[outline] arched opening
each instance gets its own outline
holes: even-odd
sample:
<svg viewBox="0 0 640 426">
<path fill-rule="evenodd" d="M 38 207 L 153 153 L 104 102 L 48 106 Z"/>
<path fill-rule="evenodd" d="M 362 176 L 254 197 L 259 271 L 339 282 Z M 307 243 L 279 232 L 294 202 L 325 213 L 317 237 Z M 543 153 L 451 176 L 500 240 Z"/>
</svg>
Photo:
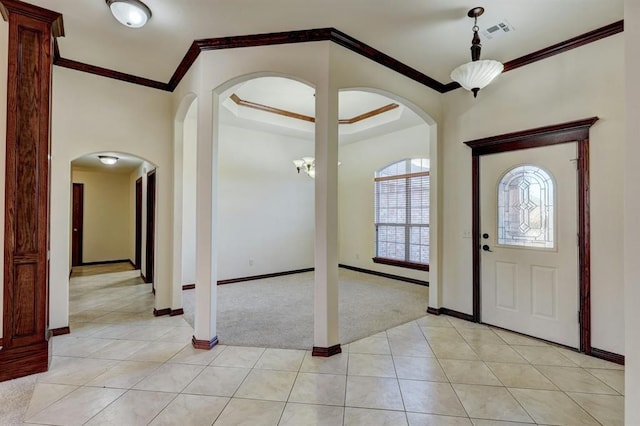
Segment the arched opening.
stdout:
<svg viewBox="0 0 640 426">
<path fill-rule="evenodd" d="M 71 161 L 70 178 L 71 204 L 69 258 L 70 265 L 69 306 L 69 325 L 75 331 L 86 325 L 86 321 L 116 312 L 122 315 L 136 315 L 153 312 L 154 306 L 154 282 L 156 235 L 156 165 L 126 152 L 101 151 L 83 155 Z"/>
<path fill-rule="evenodd" d="M 210 290 L 216 292 L 216 335 L 225 344 L 309 349 L 313 343 L 313 309 L 314 277 L 310 270 L 314 265 L 315 206 L 317 202 L 314 191 L 315 90 L 308 85 L 284 76 L 259 73 L 234 79 L 213 92 L 213 137 L 216 142 L 212 163 L 216 211 L 213 225 L 217 248 L 216 278 L 219 284 L 234 284 Z M 340 132 L 340 184 L 345 184 L 339 203 L 362 199 L 365 192 L 373 198 L 373 172 L 397 158 L 428 158 L 434 132 L 433 121 L 414 112 L 415 106 L 402 103 L 375 90 L 356 89 L 357 95 L 341 91 Z M 411 292 L 408 297 L 418 308 L 407 317 L 402 316 L 405 302 L 399 302 L 392 310 L 378 308 L 389 300 L 384 292 L 372 292 L 377 301 L 372 303 L 370 288 L 358 281 L 379 274 L 426 284 L 428 273 L 421 271 L 394 274 L 355 264 L 343 252 L 348 252 L 350 240 L 365 240 L 374 234 L 372 198 L 363 214 L 360 204 L 352 206 L 353 215 L 340 209 L 340 265 L 353 270 L 344 272 L 346 278 L 340 287 L 349 286 L 355 291 L 344 291 L 340 300 L 342 321 L 351 331 L 340 330 L 344 343 L 355 340 L 423 315 L 428 303 L 428 288 L 409 284 L 423 294 L 417 299 Z M 342 178 L 356 175 L 370 168 L 363 189 Z M 354 253 L 363 260 L 373 257 L 375 244 L 373 240 Z M 185 317 L 192 316 L 187 310 L 194 305 L 195 292 L 184 292 Z M 369 236 L 358 234 L 349 223 L 356 225 L 371 218 L 366 232 Z M 349 302 L 361 302 L 357 309 L 343 308 L 343 298 Z M 196 321 L 208 313 L 196 312 Z M 362 313 L 376 316 L 362 320 Z"/>
<path fill-rule="evenodd" d="M 435 124 L 431 118 L 410 102 L 392 93 L 370 88 L 351 88 L 341 90 L 339 94 L 339 196 L 339 241 L 341 328 L 341 341 L 346 343 L 413 320 L 423 315 L 429 304 L 430 265 L 437 257 L 436 237 L 429 235 L 436 216 L 434 207 L 436 194 L 431 192 L 436 159 L 431 155 L 435 146 Z M 380 172 L 392 164 L 406 165 L 410 164 L 401 173 L 391 173 L 399 176 L 402 185 L 392 185 L 391 176 L 380 177 Z M 421 223 L 422 232 L 411 233 L 412 226 L 406 223 L 412 211 L 417 218 L 418 210 L 425 211 L 429 224 Z M 360 293 L 368 297 L 347 296 L 345 281 L 356 281 L 361 287 Z M 385 247 L 402 250 L 402 262 L 398 256 L 379 253 L 379 239 L 384 240 Z M 386 201 L 385 212 L 398 216 L 392 221 L 385 219 L 381 222 L 376 212 L 381 201 Z M 420 260 L 420 252 L 430 248 L 429 262 Z M 426 187 L 426 191 L 409 193 L 417 184 Z M 343 325 L 349 322 L 361 325 L 350 330 Z M 419 167 L 413 167 L 411 159 L 422 159 Z M 411 250 L 415 251 L 417 261 L 411 261 Z M 418 172 L 414 179 L 410 176 L 413 171 Z M 424 204 L 421 209 L 416 209 L 418 204 Z M 398 219 L 406 222 L 401 227 Z M 384 191 L 383 197 L 376 191 Z"/>
<path fill-rule="evenodd" d="M 197 125 L 198 104 L 196 96 L 190 93 L 184 97 L 177 111 L 174 125 L 175 133 L 174 138 L 173 229 L 173 246 L 171 303 L 173 316 L 183 312 L 183 289 L 194 289 L 196 280 L 196 191 Z M 193 324 L 193 306 L 187 309 L 189 323 Z"/>
</svg>

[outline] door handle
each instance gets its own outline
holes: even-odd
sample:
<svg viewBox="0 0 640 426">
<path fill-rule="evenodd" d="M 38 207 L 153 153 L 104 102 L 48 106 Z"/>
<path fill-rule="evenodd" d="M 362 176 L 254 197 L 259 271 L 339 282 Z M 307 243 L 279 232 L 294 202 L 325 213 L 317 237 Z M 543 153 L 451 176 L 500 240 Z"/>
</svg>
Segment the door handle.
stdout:
<svg viewBox="0 0 640 426">
<path fill-rule="evenodd" d="M 489 246 L 490 245 L 486 245 L 486 244 L 482 246 L 482 249 L 483 251 L 492 252 L 492 251 Z"/>
<path fill-rule="evenodd" d="M 79 230 L 77 228 L 73 228 L 73 231 L 76 232 Z"/>
</svg>

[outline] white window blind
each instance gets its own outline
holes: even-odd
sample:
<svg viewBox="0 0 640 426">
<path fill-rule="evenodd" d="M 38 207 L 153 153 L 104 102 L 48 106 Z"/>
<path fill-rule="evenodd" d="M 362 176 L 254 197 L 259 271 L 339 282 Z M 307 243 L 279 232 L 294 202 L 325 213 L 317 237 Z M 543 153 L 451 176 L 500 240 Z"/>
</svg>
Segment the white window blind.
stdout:
<svg viewBox="0 0 640 426">
<path fill-rule="evenodd" d="M 408 159 L 388 166 L 376 173 L 375 182 L 375 197 L 376 257 L 398 261 L 427 265 L 429 261 L 429 200 L 430 180 L 428 168 L 428 160 L 422 159 Z"/>
</svg>

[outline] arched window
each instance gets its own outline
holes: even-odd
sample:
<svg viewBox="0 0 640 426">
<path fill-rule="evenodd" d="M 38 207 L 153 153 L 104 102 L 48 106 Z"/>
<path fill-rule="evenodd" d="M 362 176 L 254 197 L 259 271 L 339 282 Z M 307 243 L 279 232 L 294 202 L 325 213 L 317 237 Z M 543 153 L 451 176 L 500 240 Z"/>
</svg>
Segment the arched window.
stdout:
<svg viewBox="0 0 640 426">
<path fill-rule="evenodd" d="M 546 248 L 554 248 L 554 181 L 548 172 L 534 165 L 520 165 L 506 172 L 498 186 L 498 244 L 512 246 Z"/>
<path fill-rule="evenodd" d="M 429 159 L 416 158 L 403 160 L 385 167 L 375 173 L 375 206 L 376 254 L 373 260 L 377 263 L 382 263 L 424 270 L 428 270 L 429 258 L 429 198 L 430 192 Z"/>
</svg>

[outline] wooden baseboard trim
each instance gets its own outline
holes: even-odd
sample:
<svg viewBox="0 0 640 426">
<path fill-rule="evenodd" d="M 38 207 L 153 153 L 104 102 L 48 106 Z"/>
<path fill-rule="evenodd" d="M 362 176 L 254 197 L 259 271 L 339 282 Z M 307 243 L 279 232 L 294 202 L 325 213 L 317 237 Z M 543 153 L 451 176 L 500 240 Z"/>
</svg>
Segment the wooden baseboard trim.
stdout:
<svg viewBox="0 0 640 426">
<path fill-rule="evenodd" d="M 310 272 L 315 270 L 315 268 L 304 268 L 306 269 L 301 269 L 267 274 L 243 277 L 231 279 L 221 280 L 217 281 L 218 286 L 228 284 L 276 277 L 301 273 Z M 337 265 L 341 268 L 368 274 L 410 283 L 429 287 L 429 282 L 400 276 L 351 266 L 343 264 Z M 195 289 L 196 283 L 191 284 L 185 284 L 182 286 L 182 290 L 188 290 Z"/>
<path fill-rule="evenodd" d="M 315 268 L 306 268 L 302 269 L 281 272 L 273 273 L 251 276 L 222 280 L 217 281 L 217 284 L 220 285 L 254 280 L 270 278 L 301 273 L 309 272 L 314 271 Z"/>
<path fill-rule="evenodd" d="M 64 327 L 58 328 L 53 329 L 50 329 L 52 336 L 56 336 L 70 334 L 70 327 L 68 326 Z"/>
<path fill-rule="evenodd" d="M 396 280 L 415 284 L 425 286 L 429 286 L 429 282 L 421 280 L 399 276 L 397 275 L 380 272 L 366 269 L 352 266 L 344 264 L 337 265 L 341 268 L 372 275 Z"/>
<path fill-rule="evenodd" d="M 472 315 L 453 310 L 443 307 L 437 308 L 427 307 L 427 313 L 438 315 L 446 315 L 464 320 L 472 322 L 475 322 Z"/>
<path fill-rule="evenodd" d="M 199 340 L 194 337 L 193 335 L 192 340 L 192 344 L 194 348 L 198 349 L 202 349 L 209 350 L 219 343 L 218 339 L 217 335 L 209 341 L 205 340 Z"/>
<path fill-rule="evenodd" d="M 80 266 L 87 266 L 102 265 L 120 263 L 131 263 L 130 259 L 118 259 L 116 260 L 108 260 L 100 261 L 86 262 L 82 262 Z"/>
<path fill-rule="evenodd" d="M 184 313 L 183 307 L 178 309 L 172 309 L 171 308 L 169 316 L 174 316 L 183 315 Z"/>
<path fill-rule="evenodd" d="M 159 316 L 170 315 L 171 313 L 171 309 L 169 308 L 159 309 L 159 310 L 154 308 L 153 313 L 153 315 L 157 317 Z"/>
<path fill-rule="evenodd" d="M 318 347 L 314 346 L 312 352 L 312 356 L 323 357 L 329 357 L 338 354 L 342 352 L 340 343 L 327 348 L 325 347 Z"/>
<path fill-rule="evenodd" d="M 130 259 L 128 259 L 128 261 L 130 264 L 130 265 L 135 269 L 133 270 L 138 269 L 134 262 Z"/>
<path fill-rule="evenodd" d="M 38 373 L 44 372 L 48 370 L 49 356 L 49 341 L 43 341 L 38 343 L 31 345 L 14 348 L 7 348 L 0 351 L 0 382 L 14 379 Z"/>
<path fill-rule="evenodd" d="M 625 356 L 607 351 L 595 348 L 592 347 L 590 355 L 597 358 L 601 359 L 621 365 L 625 365 Z"/>
</svg>

